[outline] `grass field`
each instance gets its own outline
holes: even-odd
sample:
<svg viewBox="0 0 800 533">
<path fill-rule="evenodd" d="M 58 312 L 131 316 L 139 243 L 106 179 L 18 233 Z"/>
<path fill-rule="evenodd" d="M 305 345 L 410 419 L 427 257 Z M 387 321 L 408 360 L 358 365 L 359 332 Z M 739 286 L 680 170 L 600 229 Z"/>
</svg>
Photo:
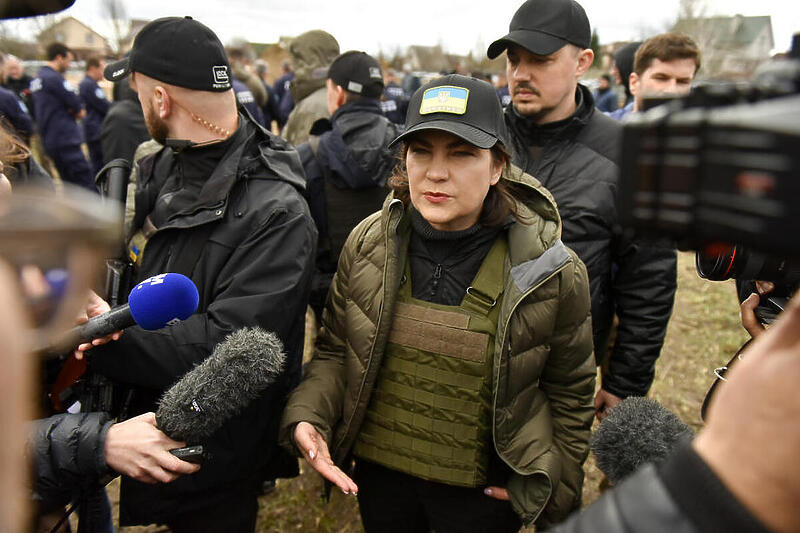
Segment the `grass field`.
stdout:
<svg viewBox="0 0 800 533">
<path fill-rule="evenodd" d="M 712 369 L 722 366 L 748 337 L 740 325 L 738 303 L 732 282 L 712 283 L 697 278 L 694 267 L 694 254 L 681 253 L 679 257 L 678 289 L 672 318 L 669 325 L 666 341 L 657 365 L 656 380 L 649 395 L 678 415 L 695 430 L 701 427 L 699 409 L 705 394 L 713 379 Z M 275 491 L 261 498 L 258 520 L 258 532 L 290 532 L 294 531 L 344 533 L 362 531 L 355 498 L 334 491 L 330 503 L 322 500 L 322 479 L 301 462 L 302 475 L 292 480 L 280 480 Z M 584 488 L 584 503 L 588 505 L 598 497 L 601 476 L 591 455 L 585 466 L 587 475 Z M 122 528 L 125 533 L 153 533 L 161 530 L 154 527 Z M 115 500 L 116 483 L 108 489 Z"/>
</svg>

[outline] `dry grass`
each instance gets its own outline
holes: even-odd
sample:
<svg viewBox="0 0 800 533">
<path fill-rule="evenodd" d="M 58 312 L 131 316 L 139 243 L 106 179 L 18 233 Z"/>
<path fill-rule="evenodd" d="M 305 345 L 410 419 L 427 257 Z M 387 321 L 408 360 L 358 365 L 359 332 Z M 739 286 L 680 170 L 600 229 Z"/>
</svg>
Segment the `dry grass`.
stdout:
<svg viewBox="0 0 800 533">
<path fill-rule="evenodd" d="M 678 289 L 673 316 L 669 326 L 665 345 L 657 365 L 656 379 L 650 395 L 674 412 L 696 430 L 701 426 L 699 411 L 703 398 L 713 379 L 713 368 L 724 365 L 748 336 L 740 326 L 738 304 L 732 282 L 712 283 L 697 278 L 694 267 L 694 254 L 681 253 L 679 257 Z M 361 531 L 356 499 L 334 492 L 329 504 L 322 497 L 322 483 L 320 478 L 303 463 L 300 477 L 290 480 L 280 480 L 276 490 L 260 499 L 258 522 L 258 532 L 279 532 L 302 531 L 349 533 Z M 601 475 L 591 455 L 585 466 L 587 475 L 584 488 L 584 503 L 589 504 L 598 497 Z M 125 533 L 152 533 L 163 530 L 151 528 L 124 528 Z M 110 494 L 115 491 L 112 484 Z"/>
</svg>

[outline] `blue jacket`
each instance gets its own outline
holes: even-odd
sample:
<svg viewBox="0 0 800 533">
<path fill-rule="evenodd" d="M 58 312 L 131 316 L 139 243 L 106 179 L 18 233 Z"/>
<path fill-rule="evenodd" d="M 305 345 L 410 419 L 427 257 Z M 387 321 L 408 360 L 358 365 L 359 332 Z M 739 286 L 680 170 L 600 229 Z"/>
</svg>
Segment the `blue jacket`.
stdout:
<svg viewBox="0 0 800 533">
<path fill-rule="evenodd" d="M 13 92 L 7 89 L 0 87 L 0 117 L 5 118 L 14 128 L 19 136 L 26 138 L 30 136 L 33 131 L 33 123 L 27 108 L 23 102 L 17 98 Z"/>
<path fill-rule="evenodd" d="M 394 123 L 399 124 L 404 124 L 408 106 L 408 98 L 401 86 L 391 81 L 385 88 L 383 93 L 385 98 L 381 103 L 381 108 L 385 116 Z"/>
<path fill-rule="evenodd" d="M 264 117 L 264 125 L 269 131 L 273 120 L 277 120 L 279 104 L 279 99 L 272 86 L 264 82 L 262 82 L 268 96 L 267 101 L 261 109 Z"/>
<path fill-rule="evenodd" d="M 610 88 L 602 92 L 598 90 L 594 92 L 595 104 L 598 109 L 603 112 L 612 112 L 618 109 L 619 105 L 617 93 Z"/>
<path fill-rule="evenodd" d="M 505 86 L 497 89 L 496 88 L 496 92 L 499 99 L 502 107 L 504 108 L 511 103 L 511 97 L 508 85 Z"/>
<path fill-rule="evenodd" d="M 634 101 L 630 103 L 621 108 L 606 114 L 612 118 L 616 120 L 621 121 L 629 114 L 633 112 Z"/>
<path fill-rule="evenodd" d="M 87 76 L 79 83 L 79 94 L 86 108 L 87 114 L 82 123 L 84 135 L 87 142 L 99 140 L 101 135 L 101 129 L 102 123 L 110 107 L 110 103 L 104 92 L 99 86 L 96 81 Z"/>
<path fill-rule="evenodd" d="M 293 71 L 280 77 L 273 85 L 273 89 L 277 99 L 278 113 L 274 118 L 282 129 L 288 118 L 288 117 L 294 107 L 294 100 L 289 89 L 291 82 L 294 78 L 295 74 Z"/>
<path fill-rule="evenodd" d="M 264 116 L 256 101 L 254 96 L 248 87 L 244 83 L 233 77 L 233 87 L 237 100 L 238 104 L 245 108 L 249 112 L 251 116 L 259 125 L 264 126 Z"/>
<path fill-rule="evenodd" d="M 70 83 L 48 65 L 41 69 L 31 85 L 35 110 L 36 121 L 46 149 L 51 150 L 67 146 L 81 145 L 82 137 L 74 117 L 84 108 L 81 100 Z"/>
</svg>

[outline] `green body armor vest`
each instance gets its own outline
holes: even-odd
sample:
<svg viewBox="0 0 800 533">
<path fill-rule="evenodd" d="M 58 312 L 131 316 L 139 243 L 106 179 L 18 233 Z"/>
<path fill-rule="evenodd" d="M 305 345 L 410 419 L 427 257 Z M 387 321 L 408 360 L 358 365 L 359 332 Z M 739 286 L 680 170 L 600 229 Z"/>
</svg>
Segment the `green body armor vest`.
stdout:
<svg viewBox="0 0 800 533">
<path fill-rule="evenodd" d="M 491 390 L 495 335 L 500 307 L 498 302 L 504 286 L 503 271 L 508 242 L 502 234 L 494 243 L 459 306 L 446 306 L 413 299 L 407 264 L 406 281 L 399 290 L 391 332 L 373 393 L 353 450 L 356 456 L 398 471 L 428 480 L 459 486 L 476 487 L 486 483 L 489 458 L 492 451 L 492 395 Z"/>
</svg>

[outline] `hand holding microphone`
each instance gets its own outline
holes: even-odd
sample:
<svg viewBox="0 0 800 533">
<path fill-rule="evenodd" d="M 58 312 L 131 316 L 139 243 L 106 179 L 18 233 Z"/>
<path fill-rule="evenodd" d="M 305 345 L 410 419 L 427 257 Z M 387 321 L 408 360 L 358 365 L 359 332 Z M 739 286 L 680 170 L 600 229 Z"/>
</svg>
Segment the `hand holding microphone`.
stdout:
<svg viewBox="0 0 800 533">
<path fill-rule="evenodd" d="M 90 288 L 86 309 L 81 312 L 76 321 L 79 326 L 85 324 L 92 318 L 110 312 L 111 308 L 109 304 Z M 118 340 L 122 333 L 121 329 L 108 335 L 93 339 L 89 342 L 82 343 L 74 350 L 73 354 L 78 360 L 82 359 L 84 352 L 94 346 L 98 346 L 114 340 Z"/>
<path fill-rule="evenodd" d="M 169 453 L 169 449 L 184 445 L 170 438 L 156 428 L 155 413 L 149 412 L 110 426 L 106 435 L 104 446 L 104 453 L 106 464 L 115 471 L 145 483 L 169 483 L 181 475 L 194 473 L 199 470 L 199 466 L 181 460 Z"/>
<path fill-rule="evenodd" d="M 72 347 L 78 345 L 74 355 L 80 360 L 83 352 L 93 347 L 119 338 L 122 330 L 136 324 L 146 330 L 157 330 L 177 323 L 188 318 L 196 311 L 199 301 L 199 294 L 193 282 L 185 276 L 175 273 L 166 273 L 151 277 L 136 285 L 129 295 L 128 304 L 110 309 L 107 303 L 93 293 L 90 295 L 86 316 L 79 318 L 85 322 L 70 330 L 55 343 L 56 347 Z"/>
<path fill-rule="evenodd" d="M 220 428 L 226 422 L 242 411 L 282 374 L 285 361 L 282 344 L 274 333 L 269 333 L 260 328 L 242 328 L 232 333 L 216 346 L 212 354 L 199 365 L 187 373 L 161 396 L 156 416 L 157 426 L 170 438 L 188 443 L 189 447 L 170 451 L 185 460 L 200 461 L 206 456 L 200 444 Z"/>
</svg>

